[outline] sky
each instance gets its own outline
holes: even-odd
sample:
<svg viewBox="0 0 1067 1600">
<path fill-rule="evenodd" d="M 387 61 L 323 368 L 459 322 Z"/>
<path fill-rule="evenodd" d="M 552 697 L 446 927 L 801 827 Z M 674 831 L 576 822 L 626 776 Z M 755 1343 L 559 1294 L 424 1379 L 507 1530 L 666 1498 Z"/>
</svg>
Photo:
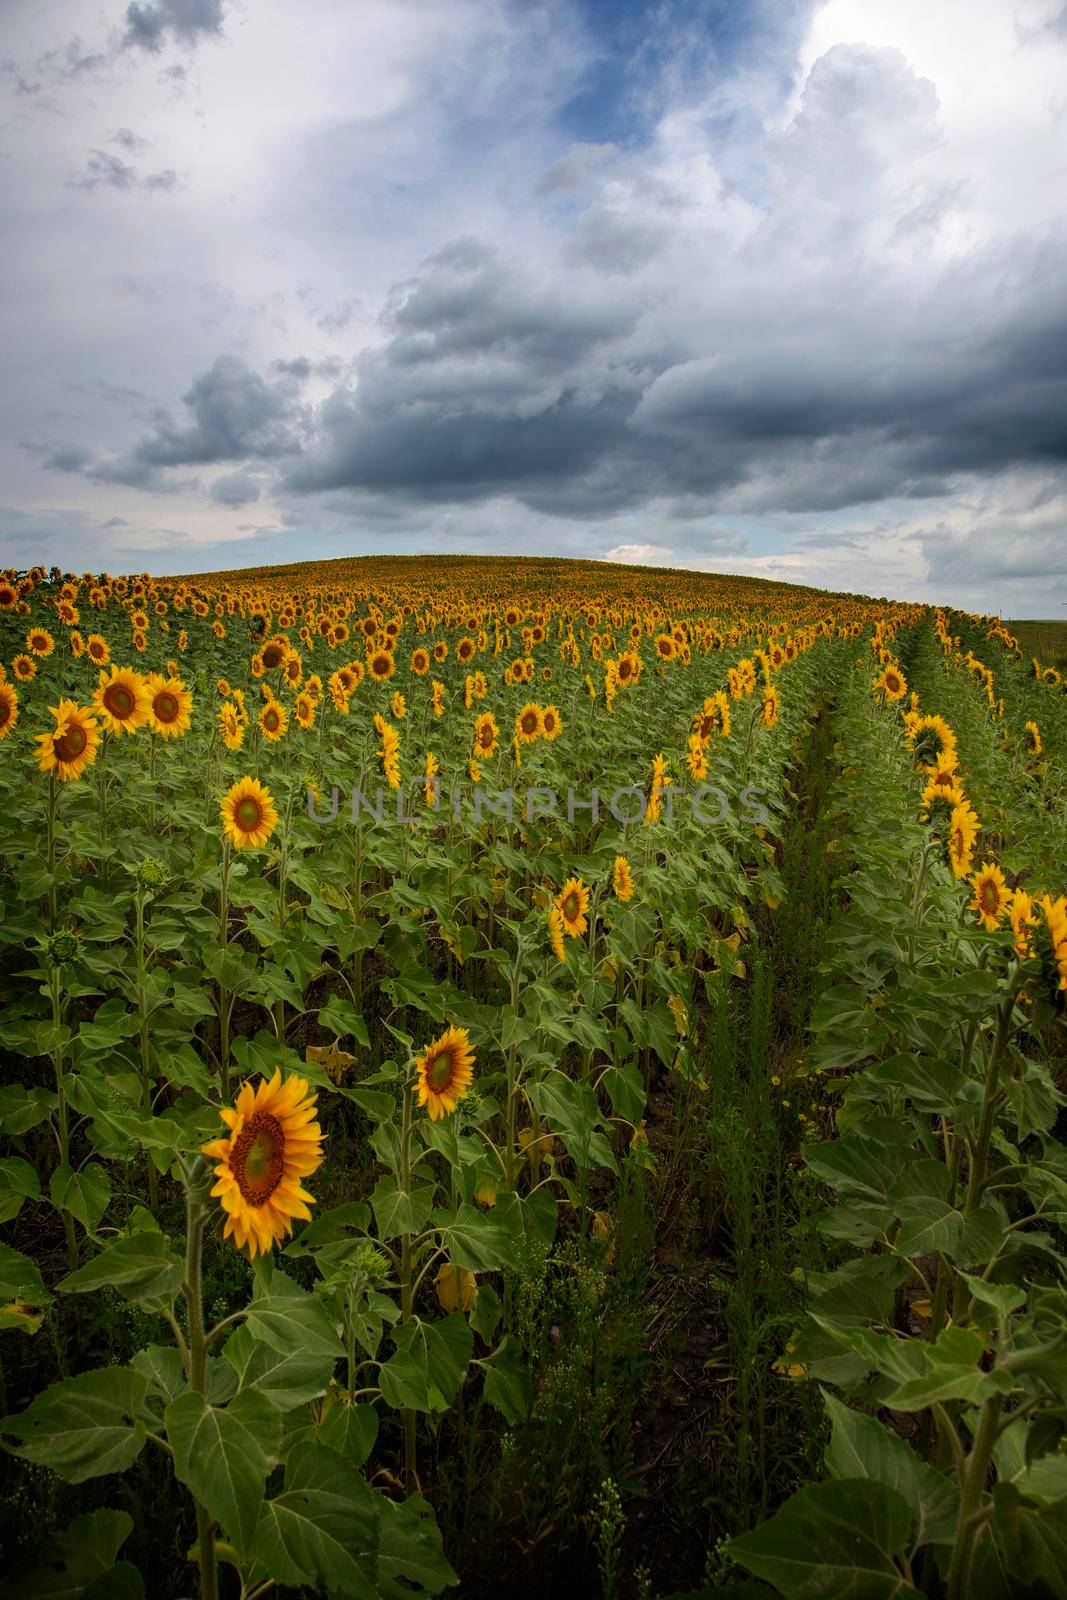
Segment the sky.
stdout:
<svg viewBox="0 0 1067 1600">
<path fill-rule="evenodd" d="M 172 574 L 365 553 L 557 554 L 746 574 L 1019 617 L 1067 617 L 1067 2 L 1059 0 L 313 0 L 4 0 L 0 20 L 0 339 L 0 565 Z"/>
</svg>

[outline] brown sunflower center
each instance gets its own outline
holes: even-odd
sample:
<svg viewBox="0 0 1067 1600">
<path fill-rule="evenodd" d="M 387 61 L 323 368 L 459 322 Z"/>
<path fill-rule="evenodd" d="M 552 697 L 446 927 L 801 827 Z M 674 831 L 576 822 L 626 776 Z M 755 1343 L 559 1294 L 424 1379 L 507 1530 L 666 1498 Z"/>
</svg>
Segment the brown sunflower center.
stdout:
<svg viewBox="0 0 1067 1600">
<path fill-rule="evenodd" d="M 54 752 L 58 760 L 67 763 L 75 761 L 84 751 L 88 742 L 86 733 L 80 724 L 75 723 L 53 741 Z"/>
<path fill-rule="evenodd" d="M 268 709 L 264 714 L 264 725 L 268 730 L 273 731 L 278 727 L 280 719 L 277 712 L 272 709 Z"/>
<path fill-rule="evenodd" d="M 238 803 L 235 809 L 234 816 L 235 823 L 241 831 L 248 833 L 256 831 L 262 822 L 262 810 L 258 800 L 252 796 L 245 796 Z"/>
<path fill-rule="evenodd" d="M 523 716 L 522 723 L 523 731 L 527 733 L 533 733 L 537 726 L 537 719 L 535 714 L 528 713 Z"/>
<path fill-rule="evenodd" d="M 268 645 L 263 652 L 263 663 L 266 668 L 272 669 L 280 665 L 283 658 L 283 653 L 280 647 L 273 645 Z"/>
<path fill-rule="evenodd" d="M 105 691 L 103 698 L 103 703 L 112 716 L 119 720 L 126 720 L 133 714 L 135 707 L 135 698 L 129 688 L 121 684 L 112 684 Z"/>
<path fill-rule="evenodd" d="M 580 900 L 576 891 L 571 891 L 564 899 L 562 905 L 562 912 L 567 921 L 574 921 L 579 914 Z"/>
<path fill-rule="evenodd" d="M 432 1088 L 439 1092 L 447 1088 L 451 1082 L 454 1074 L 454 1061 L 451 1051 L 446 1049 L 431 1059 L 427 1067 L 427 1074 Z"/>
<path fill-rule="evenodd" d="M 0 697 L 0 728 L 6 726 L 11 716 L 11 706 L 6 697 Z"/>
<path fill-rule="evenodd" d="M 180 709 L 177 698 L 170 691 L 161 691 L 156 696 L 153 703 L 153 707 L 156 718 L 161 722 L 168 723 L 175 721 L 179 717 Z"/>
<path fill-rule="evenodd" d="M 277 1187 L 283 1175 L 284 1165 L 285 1136 L 280 1121 L 269 1113 L 259 1112 L 254 1115 L 238 1137 L 229 1158 L 229 1164 L 244 1200 L 250 1205 L 257 1207 L 265 1203 Z"/>
<path fill-rule="evenodd" d="M 96 659 L 102 659 L 103 655 L 103 649 L 102 645 L 96 642 L 90 642 L 88 649 L 88 653 Z"/>
<path fill-rule="evenodd" d="M 998 910 L 999 896 L 996 884 L 991 880 L 987 880 L 981 885 L 980 900 L 984 911 L 991 914 Z"/>
</svg>

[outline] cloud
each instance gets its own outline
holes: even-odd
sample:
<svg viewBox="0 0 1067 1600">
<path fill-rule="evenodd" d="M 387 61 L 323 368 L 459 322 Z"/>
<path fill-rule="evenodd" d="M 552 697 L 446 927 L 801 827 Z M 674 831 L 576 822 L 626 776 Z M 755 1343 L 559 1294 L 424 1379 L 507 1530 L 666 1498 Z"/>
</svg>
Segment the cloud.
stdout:
<svg viewBox="0 0 1067 1600">
<path fill-rule="evenodd" d="M 153 430 L 118 457 L 96 461 L 89 472 L 96 479 L 155 489 L 172 488 L 162 474 L 169 469 L 249 460 L 276 461 L 299 452 L 298 412 L 285 380 L 270 385 L 236 356 L 219 356 L 208 371 L 198 376 L 182 400 L 192 415 L 192 423 L 180 427 L 166 410 L 156 412 Z"/>
<path fill-rule="evenodd" d="M 260 486 L 250 474 L 241 471 L 223 475 L 215 479 L 210 490 L 211 499 L 217 504 L 231 509 L 240 507 L 258 500 L 260 496 Z"/>
<path fill-rule="evenodd" d="M 141 177 L 134 168 L 117 156 L 98 149 L 90 150 L 83 173 L 68 179 L 69 186 L 91 192 L 102 187 L 128 193 L 170 192 L 178 186 L 178 176 L 172 168 Z"/>
<path fill-rule="evenodd" d="M 152 0 L 152 3 L 130 3 L 125 14 L 125 30 L 121 42 L 122 48 L 139 48 L 156 54 L 167 44 L 194 45 L 204 38 L 221 35 L 224 16 L 224 0 Z"/>
<path fill-rule="evenodd" d="M 649 565 L 666 562 L 674 553 L 671 549 L 652 543 L 630 543 L 617 545 L 604 553 L 603 560 L 627 564 Z"/>
</svg>

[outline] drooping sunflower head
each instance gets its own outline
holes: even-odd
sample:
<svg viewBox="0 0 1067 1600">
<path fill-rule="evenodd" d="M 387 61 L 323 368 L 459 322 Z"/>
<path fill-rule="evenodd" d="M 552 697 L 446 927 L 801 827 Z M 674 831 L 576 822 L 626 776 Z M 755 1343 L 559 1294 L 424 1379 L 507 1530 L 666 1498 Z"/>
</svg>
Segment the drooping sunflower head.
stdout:
<svg viewBox="0 0 1067 1600">
<path fill-rule="evenodd" d="M 278 815 L 272 796 L 266 786 L 250 776 L 245 776 L 232 785 L 221 802 L 220 809 L 225 835 L 236 848 L 263 847 L 277 826 Z"/>
<path fill-rule="evenodd" d="M 216 1162 L 213 1193 L 226 1216 L 224 1235 L 253 1258 L 292 1233 L 294 1219 L 309 1220 L 314 1199 L 301 1184 L 322 1162 L 322 1133 L 316 1118 L 316 1097 L 306 1080 L 293 1074 L 283 1082 L 279 1068 L 270 1080 L 263 1078 L 254 1090 L 251 1083 L 243 1084 L 233 1108 L 223 1108 L 220 1114 L 230 1133 L 203 1146 L 203 1153 Z"/>
<path fill-rule="evenodd" d="M 475 1057 L 466 1029 L 450 1026 L 416 1058 L 417 1082 L 413 1087 L 419 1106 L 427 1109 L 431 1119 L 435 1121 L 454 1111 L 459 1101 L 466 1096 L 470 1088 Z"/>
<path fill-rule="evenodd" d="M 1042 753 L 1043 745 L 1038 725 L 1032 721 L 1026 721 L 1025 726 L 1025 744 L 1027 753 L 1034 758 Z"/>
<path fill-rule="evenodd" d="M 951 763 L 954 768 L 956 764 L 957 741 L 954 732 L 940 715 L 923 716 L 918 720 L 914 740 L 914 750 L 917 761 L 929 769 L 939 765 Z"/>
<path fill-rule="evenodd" d="M 149 673 L 146 680 L 149 697 L 148 725 L 165 739 L 178 738 L 188 731 L 191 724 L 192 694 L 177 676 L 164 677 L 158 674 Z"/>
<path fill-rule="evenodd" d="M 950 819 L 947 846 L 948 861 L 957 880 L 965 878 L 970 872 L 979 825 L 977 816 L 965 800 L 953 807 Z"/>
<path fill-rule="evenodd" d="M 149 720 L 150 698 L 147 685 L 141 675 L 129 669 L 112 666 L 110 674 L 102 670 L 94 697 L 94 707 L 105 725 L 113 734 L 134 733 Z"/>
<path fill-rule="evenodd" d="M 1051 1001 L 1058 1012 L 1062 1013 L 1067 1003 L 1067 898 L 1061 896 L 1054 900 L 1047 894 L 1040 897 L 1037 903 L 1039 914 L 1034 938 L 1035 952 L 1040 957 L 1042 968 L 1042 984 L 1047 999 Z"/>
<path fill-rule="evenodd" d="M 634 884 L 631 870 L 627 857 L 618 854 L 615 859 L 613 871 L 613 891 L 617 899 L 624 902 L 631 899 L 634 891 Z"/>
<path fill-rule="evenodd" d="M 61 700 L 58 706 L 50 709 L 56 724 L 54 728 L 36 736 L 38 769 L 46 773 L 55 772 L 63 782 L 76 780 L 96 758 L 100 738 L 96 721 L 91 713 L 68 700 Z"/>
</svg>

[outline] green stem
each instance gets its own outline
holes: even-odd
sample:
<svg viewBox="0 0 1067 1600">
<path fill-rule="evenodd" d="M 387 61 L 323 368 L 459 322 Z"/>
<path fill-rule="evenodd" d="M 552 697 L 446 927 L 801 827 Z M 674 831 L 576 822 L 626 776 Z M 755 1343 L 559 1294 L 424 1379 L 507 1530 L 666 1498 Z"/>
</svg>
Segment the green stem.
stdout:
<svg viewBox="0 0 1067 1600">
<path fill-rule="evenodd" d="M 400 1187 L 406 1197 L 410 1192 L 411 1174 L 410 1150 L 412 1126 L 412 1085 L 405 1080 L 402 1087 L 403 1098 L 400 1149 Z M 404 1439 L 404 1470 L 405 1490 L 409 1495 L 417 1490 L 415 1411 L 411 1408 L 404 1408 L 401 1413 Z M 404 1325 L 411 1323 L 413 1308 L 412 1273 L 412 1235 L 406 1231 L 401 1237 L 401 1259 L 400 1276 L 401 1298 L 401 1320 Z"/>
<path fill-rule="evenodd" d="M 957 1536 L 947 1583 L 947 1600 L 964 1600 L 969 1591 L 970 1576 L 976 1546 L 984 1525 L 979 1519 L 987 1472 L 997 1434 L 1003 1396 L 998 1394 L 991 1397 L 985 1402 L 962 1484 Z"/>
<path fill-rule="evenodd" d="M 206 1353 L 202 1291 L 202 1240 L 207 1217 L 206 1203 L 209 1169 L 207 1163 L 199 1157 L 186 1181 L 187 1234 L 185 1276 L 183 1288 L 186 1302 L 190 1390 L 203 1395 L 205 1391 Z M 200 1600 L 217 1600 L 218 1594 L 214 1522 L 204 1506 L 194 1497 L 197 1531 L 197 1544 L 200 1572 Z"/>
</svg>

